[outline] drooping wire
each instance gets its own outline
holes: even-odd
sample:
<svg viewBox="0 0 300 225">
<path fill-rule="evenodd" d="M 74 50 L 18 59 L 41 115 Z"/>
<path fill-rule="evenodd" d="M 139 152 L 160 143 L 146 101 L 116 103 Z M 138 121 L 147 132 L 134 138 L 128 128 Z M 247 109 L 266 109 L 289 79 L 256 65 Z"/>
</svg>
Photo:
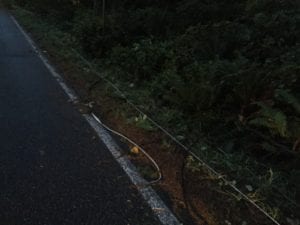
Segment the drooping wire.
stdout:
<svg viewBox="0 0 300 225">
<path fill-rule="evenodd" d="M 137 111 L 142 115 L 145 115 L 148 120 L 154 125 L 158 128 L 170 138 L 177 144 L 181 147 L 194 158 L 199 161 L 200 164 L 205 167 L 210 171 L 219 179 L 229 186 L 247 201 L 250 203 L 261 212 L 275 224 L 280 225 L 280 223 L 276 220 L 268 213 L 245 194 L 233 184 L 229 181 L 222 175 L 205 162 L 198 156 L 182 143 L 168 131 L 159 124 L 145 113 L 138 107 L 128 99 L 124 93 L 114 84 L 95 69 L 93 65 L 74 49 L 72 49 L 74 53 L 76 53 L 89 67 L 95 74 L 105 81 L 116 90 L 123 99 Z"/>
<path fill-rule="evenodd" d="M 91 113 L 92 117 L 102 126 L 109 131 L 122 138 L 126 140 L 130 143 L 138 148 L 151 162 L 154 166 L 157 171 L 158 175 L 158 178 L 149 182 L 148 184 L 153 184 L 159 182 L 162 178 L 162 174 L 160 168 L 156 162 L 142 147 L 132 140 L 126 136 L 119 132 L 111 128 L 105 124 L 93 113 Z"/>
<path fill-rule="evenodd" d="M 174 136 L 168 131 L 164 128 L 158 123 L 141 110 L 141 109 L 128 99 L 124 93 L 114 84 L 95 69 L 93 65 L 79 53 L 74 49 L 72 49 L 73 52 L 79 57 L 80 57 L 83 62 L 100 78 L 107 82 L 110 86 L 114 88 L 119 95 L 130 105 L 137 111 L 142 115 L 146 116 L 147 119 L 154 125 L 158 128 L 170 138 L 178 145 L 181 147 L 189 154 L 194 158 L 199 161 L 200 164 L 205 167 L 210 171 L 219 179 L 229 186 L 248 202 L 250 203 L 261 212 L 276 225 L 282 225 L 267 212 L 254 201 L 245 194 L 242 191 L 229 181 L 222 175 L 205 162 L 198 156 L 182 143 Z"/>
</svg>

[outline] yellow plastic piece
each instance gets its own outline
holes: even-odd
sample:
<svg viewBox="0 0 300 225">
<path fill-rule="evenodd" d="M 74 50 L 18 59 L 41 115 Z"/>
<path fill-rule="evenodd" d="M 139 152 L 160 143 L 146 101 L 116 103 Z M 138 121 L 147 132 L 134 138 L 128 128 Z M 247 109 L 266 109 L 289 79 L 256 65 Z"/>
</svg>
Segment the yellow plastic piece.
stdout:
<svg viewBox="0 0 300 225">
<path fill-rule="evenodd" d="M 135 154 L 139 154 L 140 153 L 140 149 L 136 146 L 135 145 L 132 149 L 131 147 L 131 153 Z"/>
</svg>

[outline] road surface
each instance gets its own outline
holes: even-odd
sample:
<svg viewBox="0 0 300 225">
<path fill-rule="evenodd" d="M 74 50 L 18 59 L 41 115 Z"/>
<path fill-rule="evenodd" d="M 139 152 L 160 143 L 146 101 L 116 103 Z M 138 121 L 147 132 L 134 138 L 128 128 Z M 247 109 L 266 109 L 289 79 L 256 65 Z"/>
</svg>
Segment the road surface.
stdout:
<svg viewBox="0 0 300 225">
<path fill-rule="evenodd" d="M 46 68 L 38 56 L 34 53 L 22 34 L 18 29 L 7 12 L 0 10 L 0 225 L 124 225 L 135 225 L 158 224 L 150 209 L 101 141 L 96 136 L 92 129 L 69 101 L 58 83 Z"/>
</svg>

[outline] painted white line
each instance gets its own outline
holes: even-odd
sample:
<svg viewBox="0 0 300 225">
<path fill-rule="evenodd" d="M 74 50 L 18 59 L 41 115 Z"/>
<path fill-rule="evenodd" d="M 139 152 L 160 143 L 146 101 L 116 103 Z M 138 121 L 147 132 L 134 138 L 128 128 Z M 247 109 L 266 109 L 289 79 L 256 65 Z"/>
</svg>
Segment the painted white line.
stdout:
<svg viewBox="0 0 300 225">
<path fill-rule="evenodd" d="M 94 129 L 98 135 L 107 147 L 118 162 L 129 177 L 134 185 L 135 184 L 142 195 L 159 219 L 162 224 L 169 225 L 178 225 L 180 224 L 176 217 L 173 214 L 167 207 L 154 190 L 153 190 L 151 186 L 147 186 L 147 182 L 140 176 L 136 169 L 128 159 L 126 156 L 122 156 L 119 147 L 108 132 L 90 115 L 83 115 L 89 123 Z"/>
<path fill-rule="evenodd" d="M 130 179 L 137 188 L 145 200 L 151 208 L 153 212 L 158 218 L 163 225 L 179 225 L 181 224 L 170 210 L 156 193 L 151 186 L 147 186 L 147 181 L 144 180 L 137 171 L 133 164 L 129 160 L 126 156 L 122 156 L 121 152 L 119 147 L 110 134 L 90 115 L 85 114 L 83 116 L 90 125 L 96 132 L 98 136 L 107 147 L 108 149 Z M 12 15 L 11 16 L 12 19 L 25 38 L 42 61 L 49 71 L 56 79 L 71 101 L 78 102 L 78 98 L 74 91 L 65 84 L 61 75 L 57 73 L 53 66 L 49 62 L 47 59 L 41 52 L 37 46 Z"/>
</svg>

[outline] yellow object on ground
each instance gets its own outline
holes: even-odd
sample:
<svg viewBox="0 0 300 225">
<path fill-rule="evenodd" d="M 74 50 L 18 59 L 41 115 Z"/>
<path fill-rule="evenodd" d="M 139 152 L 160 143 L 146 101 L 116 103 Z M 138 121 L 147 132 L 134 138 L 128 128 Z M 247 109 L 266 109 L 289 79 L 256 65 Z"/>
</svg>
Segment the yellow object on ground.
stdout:
<svg viewBox="0 0 300 225">
<path fill-rule="evenodd" d="M 135 145 L 132 149 L 131 147 L 131 153 L 135 154 L 139 154 L 140 153 L 140 149 L 136 146 Z"/>
</svg>

